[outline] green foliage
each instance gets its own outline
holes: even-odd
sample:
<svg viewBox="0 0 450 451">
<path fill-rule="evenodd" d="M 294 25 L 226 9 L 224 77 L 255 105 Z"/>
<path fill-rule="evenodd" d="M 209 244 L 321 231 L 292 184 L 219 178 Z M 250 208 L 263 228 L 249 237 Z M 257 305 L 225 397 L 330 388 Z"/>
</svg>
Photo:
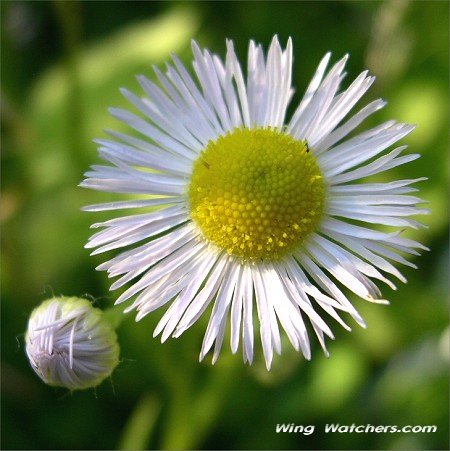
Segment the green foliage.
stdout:
<svg viewBox="0 0 450 451">
<path fill-rule="evenodd" d="M 448 449 L 448 340 L 446 295 L 448 272 L 447 208 L 448 162 L 448 4 L 444 2 L 72 2 L 27 2 L 5 1 L 1 3 L 2 21 L 2 319 L 2 449 L 226 449 Z M 101 130 L 119 126 L 107 113 L 107 107 L 127 105 L 117 89 L 121 86 L 140 91 L 133 75 L 142 73 L 152 77 L 151 64 L 162 66 L 172 50 L 188 63 L 190 37 L 223 56 L 226 37 L 234 39 L 239 56 L 244 57 L 250 37 L 267 45 L 274 32 L 284 41 L 292 35 L 295 53 L 294 70 L 295 104 L 324 52 L 331 49 L 335 59 L 349 51 L 349 80 L 367 67 L 379 78 L 365 101 L 381 96 L 390 104 L 365 126 L 393 118 L 419 125 L 406 141 L 410 151 L 423 154 L 419 162 L 389 171 L 388 178 L 430 177 L 423 185 L 422 197 L 429 199 L 432 213 L 426 220 L 430 228 L 409 234 L 431 248 L 431 252 L 414 261 L 420 269 L 404 271 L 409 283 L 394 292 L 387 288 L 383 292 L 391 301 L 391 306 L 368 305 L 353 299 L 368 324 L 368 330 L 355 329 L 350 334 L 335 326 L 336 341 L 329 344 L 331 357 L 327 360 L 315 344 L 312 362 L 306 362 L 286 345 L 270 373 L 266 372 L 259 349 L 253 367 L 243 366 L 240 355 L 232 356 L 226 344 L 217 365 L 196 361 L 206 322 L 205 318 L 179 339 L 161 345 L 151 334 L 162 313 L 156 312 L 137 324 L 128 314 L 118 329 L 123 359 L 109 382 L 92 391 L 71 394 L 45 386 L 34 375 L 24 355 L 23 337 L 29 312 L 51 293 L 78 296 L 89 294 L 101 308 L 111 307 L 117 294 L 107 294 L 109 281 L 94 269 L 105 257 L 90 257 L 83 247 L 90 233 L 89 224 L 103 219 L 101 214 L 80 213 L 80 206 L 111 200 L 112 196 L 78 189 L 83 171 L 98 160 L 92 138 L 105 136 Z M 431 434 L 324 434 L 323 425 L 331 422 L 345 424 L 437 424 L 438 432 Z M 275 434 L 276 423 L 316 424 L 313 435 Z"/>
</svg>

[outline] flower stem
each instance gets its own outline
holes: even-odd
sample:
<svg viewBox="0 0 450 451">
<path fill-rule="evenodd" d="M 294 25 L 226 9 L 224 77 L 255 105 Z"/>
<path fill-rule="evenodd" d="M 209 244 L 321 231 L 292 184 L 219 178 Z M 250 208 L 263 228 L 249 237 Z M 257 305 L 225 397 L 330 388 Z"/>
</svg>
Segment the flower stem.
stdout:
<svg viewBox="0 0 450 451">
<path fill-rule="evenodd" d="M 142 450 L 149 449 L 149 444 L 153 430 L 161 408 L 161 403 L 152 393 L 144 393 L 138 401 L 135 408 L 126 424 L 119 443 L 118 448 L 120 450 Z"/>
</svg>

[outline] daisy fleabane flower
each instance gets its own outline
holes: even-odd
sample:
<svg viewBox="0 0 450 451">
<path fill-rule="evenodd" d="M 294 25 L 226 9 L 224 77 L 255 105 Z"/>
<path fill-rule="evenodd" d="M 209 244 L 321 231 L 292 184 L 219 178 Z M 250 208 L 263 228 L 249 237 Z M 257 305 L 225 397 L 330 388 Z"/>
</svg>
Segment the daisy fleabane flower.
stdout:
<svg viewBox="0 0 450 451">
<path fill-rule="evenodd" d="M 294 348 L 310 359 L 310 344 L 305 320 L 309 321 L 326 355 L 325 336 L 335 338 L 324 318 L 324 312 L 350 331 L 341 314 L 349 315 L 364 328 L 363 320 L 342 290 L 343 286 L 369 302 L 387 303 L 372 279 L 377 279 L 396 289 L 387 274 L 406 281 L 391 262 L 412 266 L 400 253 L 415 254 L 425 246 L 399 235 L 404 228 L 422 226 L 408 217 L 428 212 L 415 206 L 423 201 L 409 193 L 417 190 L 410 185 L 424 179 L 400 180 L 387 183 L 362 183 L 359 179 L 379 173 L 416 159 L 418 155 L 401 155 L 407 146 L 398 147 L 383 155 L 384 151 L 412 131 L 414 126 L 389 121 L 348 139 L 349 135 L 363 120 L 386 104 L 382 99 L 373 101 L 346 120 L 347 115 L 375 80 L 365 70 L 344 91 L 340 91 L 347 54 L 326 72 L 331 53 L 325 54 L 291 119 L 286 119 L 286 112 L 294 91 L 292 85 L 292 42 L 290 38 L 284 51 L 275 35 L 265 57 L 262 47 L 250 40 L 246 77 L 236 56 L 232 41 L 228 41 L 225 62 L 192 42 L 194 78 L 175 55 L 165 72 L 154 68 L 159 85 L 142 76 L 137 77 L 145 95 L 142 99 L 123 88 L 122 93 L 143 115 L 139 116 L 113 107 L 110 113 L 139 133 L 140 138 L 109 130 L 113 140 L 98 140 L 100 157 L 111 164 L 93 167 L 80 186 L 103 191 L 144 195 L 142 199 L 121 201 L 85 207 L 89 211 L 152 208 L 150 212 L 125 216 L 91 226 L 105 228 L 91 237 L 87 247 L 96 248 L 94 254 L 125 247 L 129 248 L 96 269 L 107 270 L 110 277 L 121 276 L 110 288 L 115 289 L 134 281 L 116 301 L 135 300 L 125 311 L 138 310 L 137 320 L 170 303 L 154 332 L 165 341 L 169 336 L 178 337 L 195 322 L 211 304 L 212 308 L 200 355 L 201 360 L 214 345 L 213 364 L 219 355 L 229 320 L 231 349 L 236 352 L 242 339 L 243 360 L 251 363 L 254 356 L 254 326 L 257 322 L 266 364 L 269 370 L 274 352 L 281 353 L 280 324 Z M 391 232 L 372 229 L 373 223 L 395 228 Z"/>
<path fill-rule="evenodd" d="M 100 309 L 94 307 L 89 300 L 73 297 L 55 297 L 44 302 L 31 313 L 29 320 L 25 339 L 26 343 L 26 352 L 33 370 L 47 385 L 63 387 L 73 390 L 95 387 L 110 375 L 119 362 L 119 355 L 120 351 L 116 334 L 111 324 Z"/>
</svg>

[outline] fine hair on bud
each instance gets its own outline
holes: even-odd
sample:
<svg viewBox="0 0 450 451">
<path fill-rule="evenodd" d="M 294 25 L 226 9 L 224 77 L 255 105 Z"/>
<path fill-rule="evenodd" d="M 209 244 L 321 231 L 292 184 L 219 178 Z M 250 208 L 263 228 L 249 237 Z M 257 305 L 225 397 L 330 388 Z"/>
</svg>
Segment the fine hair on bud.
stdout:
<svg viewBox="0 0 450 451">
<path fill-rule="evenodd" d="M 119 362 L 119 347 L 116 334 L 111 324 L 105 317 L 103 311 L 93 306 L 89 300 L 73 297 L 55 297 L 45 301 L 31 313 L 26 334 L 26 352 L 32 367 L 36 373 L 47 385 L 63 387 L 71 390 L 84 389 L 97 386 L 110 375 Z"/>
</svg>

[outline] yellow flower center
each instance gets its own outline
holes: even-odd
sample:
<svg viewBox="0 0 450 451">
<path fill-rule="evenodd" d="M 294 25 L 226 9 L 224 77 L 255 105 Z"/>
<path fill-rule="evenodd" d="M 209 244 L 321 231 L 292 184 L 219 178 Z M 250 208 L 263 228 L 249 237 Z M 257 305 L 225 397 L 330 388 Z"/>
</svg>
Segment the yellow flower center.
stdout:
<svg viewBox="0 0 450 451">
<path fill-rule="evenodd" d="M 228 252 L 241 258 L 245 261 L 258 259 L 277 260 L 301 245 L 305 239 L 316 227 L 323 213 L 324 199 L 324 182 L 315 158 L 311 154 L 305 142 L 298 141 L 289 135 L 270 128 L 236 129 L 214 141 L 210 141 L 194 163 L 188 193 L 191 218 L 198 226 L 206 239 Z"/>
</svg>

